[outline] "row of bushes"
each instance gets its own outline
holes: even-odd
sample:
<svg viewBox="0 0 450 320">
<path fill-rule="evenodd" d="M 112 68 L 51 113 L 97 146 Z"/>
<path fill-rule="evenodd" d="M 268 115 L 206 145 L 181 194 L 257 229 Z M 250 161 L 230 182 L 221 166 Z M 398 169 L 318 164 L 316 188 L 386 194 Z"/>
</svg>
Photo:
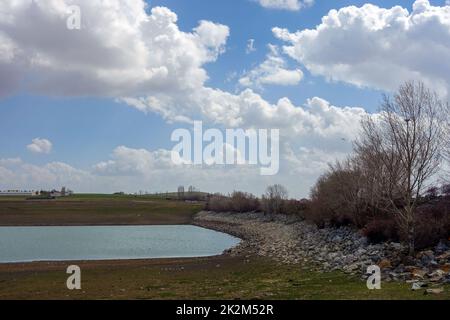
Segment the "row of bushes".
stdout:
<svg viewBox="0 0 450 320">
<path fill-rule="evenodd" d="M 333 197 L 329 194 L 316 194 L 312 201 L 306 200 L 282 199 L 278 197 L 276 202 L 266 194 L 260 199 L 249 193 L 235 191 L 229 195 L 216 194 L 208 196 L 206 204 L 206 210 L 221 212 L 243 213 L 248 212 L 263 212 L 268 215 L 276 214 L 297 215 L 300 219 L 304 219 L 313 223 L 320 227 L 332 226 L 330 227 L 353 226 L 358 227 L 371 243 L 380 243 L 386 241 L 402 241 L 405 237 L 401 231 L 394 216 L 367 206 L 364 210 L 358 210 L 359 216 L 349 213 L 349 207 L 343 202 L 334 202 L 335 207 L 330 207 L 330 202 Z M 441 239 L 450 237 L 450 186 L 446 185 L 433 194 L 429 193 L 421 199 L 421 204 L 416 213 L 416 245 L 418 249 L 432 246 Z M 274 206 L 280 206 L 275 213 L 273 209 Z"/>
<path fill-rule="evenodd" d="M 228 196 L 217 194 L 210 196 L 206 204 L 206 209 L 211 211 L 220 212 L 233 212 L 238 213 L 260 211 L 260 201 L 256 197 L 251 194 L 243 192 L 234 192 Z"/>
<path fill-rule="evenodd" d="M 441 196 L 432 201 L 419 207 L 415 220 L 415 243 L 417 248 L 421 249 L 433 246 L 442 239 L 450 239 L 450 196 Z M 393 217 L 388 218 L 374 219 L 363 228 L 363 232 L 372 243 L 377 243 L 389 240 L 396 241 L 400 241 L 406 237 L 400 230 L 397 223 Z"/>
<path fill-rule="evenodd" d="M 333 169 L 321 177 L 312 191 L 311 196 L 312 200 L 308 208 L 305 212 L 305 218 L 320 227 L 330 226 L 335 227 L 350 225 L 355 226 L 361 230 L 371 243 L 380 243 L 386 241 L 404 241 L 408 238 L 400 226 L 396 216 L 378 204 L 376 206 L 367 201 L 354 201 L 355 198 L 361 199 L 361 195 L 354 198 L 350 195 L 351 191 L 339 178 L 343 173 Z M 442 239 L 448 239 L 450 235 L 450 185 L 445 185 L 440 188 L 435 187 L 430 189 L 427 194 L 419 199 L 414 221 L 415 233 L 415 245 L 417 249 L 421 249 L 433 246 Z"/>
<path fill-rule="evenodd" d="M 219 194 L 209 196 L 206 206 L 206 210 L 218 212 L 230 212 L 234 213 L 255 212 L 263 212 L 268 215 L 280 214 L 291 215 L 297 215 L 303 217 L 307 208 L 307 201 L 305 200 L 300 201 L 291 199 L 286 199 L 281 197 L 265 195 L 260 199 L 249 193 L 235 191 L 230 195 L 227 196 Z"/>
</svg>

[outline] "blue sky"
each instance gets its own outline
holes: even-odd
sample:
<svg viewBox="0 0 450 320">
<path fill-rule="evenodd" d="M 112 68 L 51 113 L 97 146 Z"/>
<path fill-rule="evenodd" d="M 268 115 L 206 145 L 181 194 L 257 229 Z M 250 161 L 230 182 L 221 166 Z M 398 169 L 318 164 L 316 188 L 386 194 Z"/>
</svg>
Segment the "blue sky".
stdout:
<svg viewBox="0 0 450 320">
<path fill-rule="evenodd" d="M 126 96 L 121 93 L 116 96 L 106 95 L 76 94 L 35 92 L 22 83 L 16 89 L 0 97 L 0 159 L 20 158 L 24 162 L 40 167 L 55 162 L 65 163 L 78 170 L 91 171 L 94 165 L 112 158 L 115 148 L 122 146 L 132 149 L 145 149 L 151 151 L 171 148 L 170 134 L 175 129 L 186 124 L 171 120 L 150 108 L 146 113 L 116 99 Z M 230 27 L 223 52 L 211 61 L 201 63 L 200 67 L 206 71 L 209 79 L 202 86 L 237 94 L 246 89 L 238 82 L 243 75 L 264 62 L 269 53 L 268 44 L 278 45 L 286 69 L 300 69 L 304 75 L 303 79 L 296 85 L 269 85 L 252 90 L 268 102 L 275 105 L 279 99 L 286 97 L 296 106 L 304 106 L 308 100 L 317 97 L 337 107 L 360 107 L 371 113 L 376 112 L 382 94 L 391 92 L 380 88 L 368 81 L 362 86 L 356 86 L 353 80 L 346 80 L 344 74 L 337 77 L 345 81 L 329 82 L 323 74 L 312 76 L 312 70 L 293 56 L 282 51 L 283 46 L 296 45 L 273 35 L 272 28 L 279 27 L 293 32 L 316 28 L 331 9 L 339 9 L 351 6 L 361 7 L 369 1 L 346 0 L 342 1 L 328 1 L 316 0 L 313 6 L 296 11 L 263 8 L 257 1 L 247 0 L 226 1 L 222 0 L 157 0 L 148 2 L 147 14 L 151 14 L 151 8 L 158 6 L 166 7 L 178 15 L 177 25 L 181 32 L 192 33 L 202 19 Z M 52 147 L 49 153 L 33 153 L 26 147 L 37 137 L 51 141 Z M 373 0 L 369 2 L 381 8 L 390 9 L 395 4 L 411 11 L 414 1 L 390 1 Z M 247 54 L 246 50 L 249 39 L 254 39 L 255 50 Z M 445 1 L 429 1 L 432 6 L 444 6 Z M 14 183 L 0 180 L 0 189 Z M 309 186 L 307 182 L 301 192 L 292 192 L 303 195 Z M 149 188 L 157 190 L 160 186 L 153 186 Z M 172 184 L 160 188 L 173 188 Z M 226 123 L 221 123 L 219 127 L 226 127 Z M 0 36 L 3 27 L 0 23 Z M 131 189 L 128 185 L 123 189 Z"/>
</svg>

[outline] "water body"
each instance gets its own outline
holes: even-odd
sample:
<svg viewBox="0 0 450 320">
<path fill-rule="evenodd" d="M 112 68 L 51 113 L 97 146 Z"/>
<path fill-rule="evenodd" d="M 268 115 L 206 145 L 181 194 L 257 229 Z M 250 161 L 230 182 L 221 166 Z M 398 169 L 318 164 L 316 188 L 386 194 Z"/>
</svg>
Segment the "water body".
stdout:
<svg viewBox="0 0 450 320">
<path fill-rule="evenodd" d="M 225 250 L 238 244 L 241 240 L 226 234 L 194 226 L 180 225 L 173 226 L 91 226 L 69 227 L 0 227 L 0 263 L 42 261 L 102 260 L 142 259 L 153 258 L 199 257 L 218 255 Z"/>
</svg>

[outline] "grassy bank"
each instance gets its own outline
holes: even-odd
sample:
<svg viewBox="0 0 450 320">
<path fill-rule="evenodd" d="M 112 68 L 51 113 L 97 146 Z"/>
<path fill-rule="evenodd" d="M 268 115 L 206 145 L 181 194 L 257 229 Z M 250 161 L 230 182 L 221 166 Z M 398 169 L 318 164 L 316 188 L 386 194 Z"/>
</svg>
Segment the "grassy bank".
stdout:
<svg viewBox="0 0 450 320">
<path fill-rule="evenodd" d="M 298 266 L 278 265 L 271 261 L 260 258 L 235 258 L 222 256 L 210 258 L 135 261 L 97 262 L 89 262 L 79 263 L 82 270 L 82 291 L 68 291 L 65 286 L 67 263 L 38 263 L 18 265 L 0 265 L 0 299 L 173 299 L 450 299 L 450 291 L 448 287 L 445 293 L 437 296 L 424 295 L 423 292 L 414 292 L 409 289 L 409 285 L 402 283 L 384 283 L 381 290 L 369 291 L 364 282 L 340 273 L 319 273 L 307 271 Z"/>
<path fill-rule="evenodd" d="M 25 200 L 25 198 L 0 198 L 0 226 L 7 226 L 56 225 L 145 225 L 178 224 L 189 224 L 193 215 L 201 209 L 203 205 L 172 200 L 166 200 L 156 196 L 99 195 L 88 194 L 74 196 L 52 200 Z"/>
</svg>

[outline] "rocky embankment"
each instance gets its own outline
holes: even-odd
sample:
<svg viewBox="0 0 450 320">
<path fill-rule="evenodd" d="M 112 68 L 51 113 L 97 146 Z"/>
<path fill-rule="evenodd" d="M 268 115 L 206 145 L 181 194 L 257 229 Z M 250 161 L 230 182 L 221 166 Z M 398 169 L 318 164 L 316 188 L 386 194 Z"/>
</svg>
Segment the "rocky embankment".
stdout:
<svg viewBox="0 0 450 320">
<path fill-rule="evenodd" d="M 348 227 L 319 229 L 314 225 L 285 216 L 280 216 L 270 219 L 259 213 L 232 214 L 228 213 L 200 212 L 195 216 L 194 223 L 201 226 L 228 233 L 244 240 L 236 247 L 225 252 L 232 255 L 245 255 L 254 254 L 275 259 L 280 262 L 288 264 L 307 264 L 316 270 L 325 271 L 333 271 L 340 270 L 353 275 L 360 275 L 363 280 L 367 278 L 367 266 L 377 265 L 381 268 L 383 281 L 406 281 L 411 283 L 413 289 L 421 289 L 433 284 L 450 284 L 450 241 L 442 241 L 436 248 L 418 253 L 414 259 L 408 258 L 405 254 L 405 248 L 398 243 L 368 244 L 366 238 L 354 229 Z"/>
</svg>

